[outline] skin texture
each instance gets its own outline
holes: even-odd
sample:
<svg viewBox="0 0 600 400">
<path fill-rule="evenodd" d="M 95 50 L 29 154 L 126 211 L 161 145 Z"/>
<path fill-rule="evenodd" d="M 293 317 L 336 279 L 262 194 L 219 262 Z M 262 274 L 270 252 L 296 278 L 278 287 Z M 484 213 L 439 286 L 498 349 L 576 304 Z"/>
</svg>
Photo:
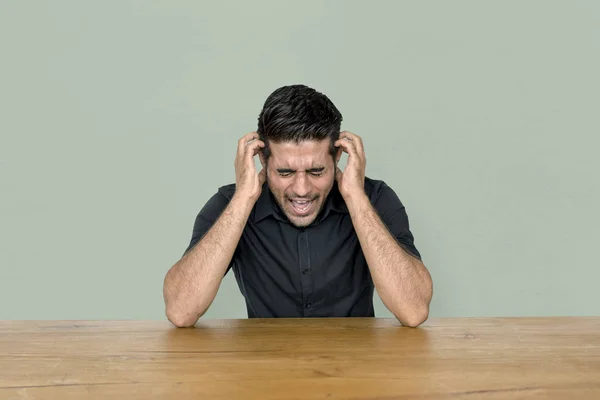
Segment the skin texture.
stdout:
<svg viewBox="0 0 600 400">
<path fill-rule="evenodd" d="M 277 202 L 291 222 L 298 227 L 303 227 L 309 225 L 315 220 L 335 182 L 335 167 L 333 158 L 329 153 L 329 139 L 319 141 L 304 141 L 296 144 L 292 142 L 280 143 L 270 143 L 271 155 L 266 163 L 261 153 L 261 161 L 263 165 L 267 165 L 267 179 L 269 187 Z M 307 213 L 300 215 L 292 205 L 292 200 L 310 200 L 310 205 Z"/>
<path fill-rule="evenodd" d="M 403 325 L 415 327 L 423 323 L 429 316 L 429 307 L 433 292 L 431 276 L 422 262 L 405 251 L 391 234 L 374 209 L 364 191 L 364 185 L 366 158 L 362 139 L 357 135 L 346 131 L 341 133 L 340 138 L 335 145 L 348 154 L 348 164 L 343 172 L 337 167 L 336 179 L 349 211 L 356 232 L 371 273 L 375 287 L 385 305 Z M 338 152 L 338 160 L 342 152 Z"/>
<path fill-rule="evenodd" d="M 246 135 L 239 140 L 234 164 L 235 168 L 237 189 L 233 198 L 215 223 L 202 239 L 176 263 L 170 268 L 165 277 L 163 287 L 163 295 L 165 303 L 165 312 L 168 319 L 177 327 L 192 327 L 208 309 L 216 295 L 254 204 L 260 195 L 266 176 L 265 172 L 257 173 L 254 164 L 254 157 L 265 144 L 258 139 L 258 134 L 253 132 Z"/>
<path fill-rule="evenodd" d="M 165 278 L 163 291 L 168 319 L 178 327 L 192 327 L 206 311 L 214 299 L 251 211 L 261 192 L 263 183 L 267 180 L 274 196 L 292 223 L 298 226 L 306 226 L 314 221 L 333 185 L 337 183 L 348 208 L 356 232 L 371 273 L 375 287 L 385 305 L 403 325 L 415 327 L 423 323 L 428 317 L 433 290 L 431 276 L 422 262 L 405 251 L 387 229 L 372 206 L 364 190 L 366 159 L 362 139 L 357 135 L 345 131 L 340 134 L 340 138 L 334 145 L 339 148 L 334 161 L 329 152 L 329 140 L 294 143 L 270 143 L 271 157 L 266 161 L 259 150 L 265 145 L 254 131 L 238 140 L 238 148 L 234 164 L 236 173 L 236 193 L 227 207 L 212 227 L 198 244 L 171 267 Z M 291 200 L 312 200 L 310 208 L 301 215 L 292 206 Z M 348 163 L 343 172 L 337 166 L 343 151 L 348 154 Z M 263 168 L 260 172 L 255 169 L 254 158 L 259 153 Z"/>
</svg>

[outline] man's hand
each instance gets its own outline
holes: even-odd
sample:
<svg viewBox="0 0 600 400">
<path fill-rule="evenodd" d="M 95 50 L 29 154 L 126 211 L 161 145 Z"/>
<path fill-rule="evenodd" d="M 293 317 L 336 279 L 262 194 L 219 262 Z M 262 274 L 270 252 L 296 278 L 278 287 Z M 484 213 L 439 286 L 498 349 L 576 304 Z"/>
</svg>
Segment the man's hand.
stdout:
<svg viewBox="0 0 600 400">
<path fill-rule="evenodd" d="M 262 190 L 262 186 L 266 179 L 266 171 L 264 166 L 260 173 L 257 172 L 254 161 L 254 158 L 265 145 L 264 141 L 258 140 L 259 136 L 256 132 L 252 132 L 239 139 L 237 153 L 234 164 L 236 177 L 236 195 L 254 202 L 259 198 Z"/>
<path fill-rule="evenodd" d="M 341 158 L 342 151 L 348 153 L 348 161 L 346 167 L 343 172 L 337 167 L 335 179 L 338 183 L 339 190 L 345 200 L 365 193 L 364 186 L 366 163 L 366 158 L 363 146 L 362 140 L 359 136 L 349 132 L 345 131 L 340 133 L 340 138 L 335 142 L 334 146 L 339 147 L 336 162 Z"/>
</svg>

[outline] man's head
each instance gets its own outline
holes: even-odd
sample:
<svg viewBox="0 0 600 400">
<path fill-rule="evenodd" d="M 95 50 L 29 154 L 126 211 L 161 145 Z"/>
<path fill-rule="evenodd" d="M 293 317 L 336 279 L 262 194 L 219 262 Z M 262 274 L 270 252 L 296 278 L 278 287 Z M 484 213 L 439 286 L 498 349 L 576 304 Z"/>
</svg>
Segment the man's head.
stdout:
<svg viewBox="0 0 600 400">
<path fill-rule="evenodd" d="M 266 145 L 260 155 L 262 163 L 267 170 L 267 181 L 271 191 L 279 205 L 291 222 L 297 226 L 307 226 L 313 222 L 322 208 L 335 180 L 335 174 L 339 153 L 334 144 L 339 138 L 342 116 L 332 102 L 324 95 L 311 88 L 301 85 L 294 85 L 278 88 L 268 97 L 259 116 L 257 132 Z"/>
</svg>

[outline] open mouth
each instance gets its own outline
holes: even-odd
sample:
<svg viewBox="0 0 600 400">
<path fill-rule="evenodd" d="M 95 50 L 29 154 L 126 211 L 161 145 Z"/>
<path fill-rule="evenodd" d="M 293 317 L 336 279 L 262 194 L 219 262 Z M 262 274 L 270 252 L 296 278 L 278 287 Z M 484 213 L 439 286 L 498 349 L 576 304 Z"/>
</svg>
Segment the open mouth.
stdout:
<svg viewBox="0 0 600 400">
<path fill-rule="evenodd" d="M 297 215 L 304 215 L 308 214 L 311 211 L 314 200 L 289 200 L 293 209 Z"/>
</svg>

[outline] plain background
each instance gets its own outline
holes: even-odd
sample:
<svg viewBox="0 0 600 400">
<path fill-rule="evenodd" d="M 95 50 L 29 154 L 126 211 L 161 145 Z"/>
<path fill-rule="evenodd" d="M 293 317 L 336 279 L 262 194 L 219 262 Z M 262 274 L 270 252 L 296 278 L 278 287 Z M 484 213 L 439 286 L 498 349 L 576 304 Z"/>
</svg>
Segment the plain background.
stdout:
<svg viewBox="0 0 600 400">
<path fill-rule="evenodd" d="M 368 161 L 367 175 L 388 182 L 405 204 L 417 245 L 433 277 L 435 290 L 430 317 L 600 315 L 598 248 L 600 94 L 600 2 L 592 1 L 274 1 L 118 1 L 63 1 L 45 2 L 3 1 L 0 6 L 0 206 L 0 319 L 165 319 L 161 285 L 166 272 L 188 246 L 195 215 L 219 186 L 234 182 L 233 161 L 238 138 L 255 129 L 258 115 L 267 96 L 279 86 L 302 82 L 328 95 L 345 116 L 342 128 L 363 136 Z M 246 318 L 245 305 L 231 274 L 227 276 L 206 318 Z M 392 316 L 376 297 L 377 317 Z"/>
</svg>

